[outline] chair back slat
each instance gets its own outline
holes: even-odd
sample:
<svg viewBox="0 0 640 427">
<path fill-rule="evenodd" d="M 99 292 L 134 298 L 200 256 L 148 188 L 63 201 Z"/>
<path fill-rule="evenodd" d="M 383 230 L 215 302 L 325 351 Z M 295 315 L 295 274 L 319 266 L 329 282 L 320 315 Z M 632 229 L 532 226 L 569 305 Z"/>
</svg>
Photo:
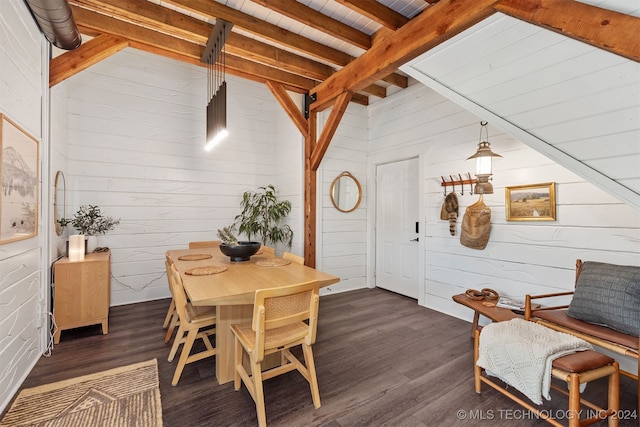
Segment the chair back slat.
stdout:
<svg viewBox="0 0 640 427">
<path fill-rule="evenodd" d="M 267 426 L 264 398 L 263 379 L 271 378 L 295 370 L 299 372 L 309 384 L 313 402 L 315 408 L 320 408 L 321 404 L 312 347 L 316 340 L 319 300 L 319 284 L 316 280 L 296 285 L 259 290 L 255 292 L 253 319 L 250 330 L 248 324 L 231 325 L 231 330 L 235 337 L 236 348 L 235 359 L 234 388 L 239 391 L 241 383 L 245 384 L 256 405 L 259 427 Z M 266 367 L 262 366 L 265 355 L 280 355 L 280 364 L 274 367 Z M 304 363 L 292 349 L 301 346 Z M 247 361 L 245 354 L 251 367 L 250 374 L 245 365 Z"/>
<path fill-rule="evenodd" d="M 186 294 L 183 285 L 182 280 L 174 264 L 172 264 L 170 268 L 171 272 L 170 286 L 172 293 L 173 298 L 175 302 L 176 308 L 180 321 L 187 321 L 187 312 L 186 314 L 187 300 Z"/>
<path fill-rule="evenodd" d="M 303 265 L 305 264 L 305 261 L 303 257 L 289 252 L 284 252 L 283 255 L 283 259 L 286 259 L 291 261 L 292 262 Z"/>
<path fill-rule="evenodd" d="M 278 328 L 292 324 L 308 321 L 308 329 L 305 341 L 312 345 L 315 341 L 317 326 L 317 317 L 319 302 L 318 292 L 319 286 L 315 280 L 301 284 L 276 288 L 257 290 L 255 296 L 252 328 L 256 334 L 256 350 L 263 351 L 263 344 L 259 341 L 263 340 L 264 333 L 270 329 Z"/>
<path fill-rule="evenodd" d="M 216 240 L 214 241 L 195 241 L 189 242 L 189 249 L 207 248 L 218 247 L 219 247 L 221 242 L 220 240 Z"/>
<path fill-rule="evenodd" d="M 275 248 L 273 247 L 262 245 L 260 249 L 262 255 L 268 256 L 275 257 Z"/>
</svg>

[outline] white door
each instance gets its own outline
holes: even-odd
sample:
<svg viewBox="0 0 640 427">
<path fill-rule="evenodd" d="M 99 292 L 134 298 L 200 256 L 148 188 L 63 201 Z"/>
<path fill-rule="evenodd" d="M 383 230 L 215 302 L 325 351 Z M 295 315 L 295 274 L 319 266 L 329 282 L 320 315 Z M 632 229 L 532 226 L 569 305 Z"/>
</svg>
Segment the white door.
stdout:
<svg viewBox="0 0 640 427">
<path fill-rule="evenodd" d="M 376 206 L 376 286 L 388 290 L 417 299 L 418 293 L 419 243 L 418 244 L 419 198 L 419 170 L 418 158 L 377 166 L 376 185 L 377 191 Z"/>
</svg>

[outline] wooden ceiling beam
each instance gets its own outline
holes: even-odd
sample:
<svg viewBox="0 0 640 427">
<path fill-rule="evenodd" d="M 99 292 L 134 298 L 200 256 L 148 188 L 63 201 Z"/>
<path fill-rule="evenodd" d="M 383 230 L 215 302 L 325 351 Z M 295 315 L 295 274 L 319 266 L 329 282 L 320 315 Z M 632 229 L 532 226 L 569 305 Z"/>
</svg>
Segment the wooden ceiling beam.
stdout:
<svg viewBox="0 0 640 427">
<path fill-rule="evenodd" d="M 328 16 L 310 7 L 296 1 L 286 0 L 253 0 L 253 2 L 288 17 L 298 21 L 310 27 L 323 32 L 331 36 L 366 50 L 371 47 L 371 37 L 367 34 L 356 29 Z"/>
<path fill-rule="evenodd" d="M 410 19 L 377 1 L 363 0 L 335 0 L 339 3 L 367 17 L 392 30 L 396 30 L 409 22 Z"/>
<path fill-rule="evenodd" d="M 496 10 L 513 17 L 547 29 L 640 63 L 640 44 L 638 40 L 640 33 L 640 18 L 610 10 L 575 1 L 569 2 L 562 0 L 502 0 L 496 6 Z"/>
<path fill-rule="evenodd" d="M 130 47 L 183 62 L 199 66 L 206 66 L 200 61 L 200 57 L 188 56 L 182 55 L 171 51 L 165 50 L 160 47 L 134 41 L 129 41 Z M 259 83 L 266 84 L 274 81 L 269 78 L 263 77 L 243 71 L 245 69 L 249 69 L 251 64 L 250 61 L 246 61 L 248 64 L 244 66 L 241 58 L 235 58 L 237 67 L 227 69 L 228 74 Z M 307 94 L 309 90 L 301 89 L 300 87 L 291 85 L 286 83 L 273 82 L 282 86 L 285 90 L 302 94 Z M 365 106 L 369 104 L 367 95 L 355 94 L 351 97 L 351 102 Z M 267 66 L 261 74 L 271 76 L 271 71 Z"/>
<path fill-rule="evenodd" d="M 111 35 L 101 35 L 82 44 L 79 48 L 69 51 L 62 55 L 51 59 L 50 63 L 49 78 L 49 87 L 52 87 L 81 71 L 122 50 L 128 46 L 128 41 L 123 38 Z"/>
<path fill-rule="evenodd" d="M 108 15 L 121 21 L 135 23 L 149 29 L 181 38 L 205 46 L 214 25 L 149 2 L 145 0 L 70 0 L 70 4 L 101 14 L 108 11 Z M 317 80 L 322 80 L 335 72 L 334 68 L 327 65 L 239 34 L 232 33 L 225 45 L 228 52 L 294 73 Z"/>
<path fill-rule="evenodd" d="M 292 53 L 287 51 L 245 36 L 235 33 L 231 33 L 227 41 L 226 49 L 228 53 L 292 73 L 300 75 L 319 82 L 324 80 L 336 72 L 332 67 Z M 386 97 L 386 88 L 377 84 L 373 84 L 364 88 L 363 91 L 382 98 Z"/>
<path fill-rule="evenodd" d="M 133 23 L 127 22 L 74 5 L 71 5 L 72 12 L 75 20 L 78 26 L 84 29 L 88 28 L 92 30 L 105 34 L 106 33 L 121 37 L 133 41 L 139 41 L 151 45 L 159 46 L 165 50 L 188 56 L 199 56 L 204 49 L 204 47 L 184 39 L 177 38 L 161 32 L 151 30 L 137 25 Z"/>
<path fill-rule="evenodd" d="M 145 0 L 67 0 L 70 5 L 86 9 L 123 20 L 181 38 L 191 40 L 195 37 L 204 37 L 204 45 L 212 29 L 212 25 L 204 21 L 178 12 Z"/>
<path fill-rule="evenodd" d="M 343 67 L 355 59 L 346 53 L 322 44 L 294 33 L 263 20 L 261 20 L 215 1 L 205 0 L 163 0 L 164 2 L 187 10 L 209 19 L 216 19 L 221 18 L 233 23 L 235 28 L 240 28 L 260 37 L 329 63 Z M 396 71 L 394 69 L 389 75 Z"/>
<path fill-rule="evenodd" d="M 159 51 L 164 53 L 171 52 L 175 54 L 174 58 L 178 58 L 182 60 L 195 58 L 199 61 L 205 46 L 177 38 L 94 12 L 71 5 L 76 23 L 81 29 L 88 28 L 128 39 L 133 48 L 133 42 L 138 42 L 143 46 L 155 46 Z M 317 81 L 261 64 L 228 54 L 226 58 L 226 66 L 228 70 L 238 72 L 244 75 L 251 74 L 264 79 L 277 81 L 285 85 L 294 87 L 308 91 L 316 85 Z"/>
<path fill-rule="evenodd" d="M 316 86 L 317 81 L 303 77 L 296 74 L 292 74 L 285 71 L 247 60 L 243 58 L 227 53 L 225 57 L 226 70 L 235 70 L 246 73 L 255 75 L 259 77 L 263 78 L 267 81 L 274 81 L 283 84 L 309 90 Z"/>
<path fill-rule="evenodd" d="M 258 19 L 245 13 L 215 1 L 207 0 L 163 0 L 167 3 L 193 12 L 209 19 L 223 19 L 233 23 L 234 27 L 243 29 L 271 41 L 308 54 L 325 61 L 341 66 L 348 63 L 353 59 L 350 55 L 289 31 L 263 20 Z"/>
<path fill-rule="evenodd" d="M 455 35 L 495 13 L 494 4 L 499 0 L 480 0 L 470 1 L 442 0 L 433 6 L 426 9 L 420 14 L 390 36 L 381 41 L 348 65 L 318 85 L 310 92 L 316 95 L 316 101 L 311 106 L 312 110 L 322 110 L 330 106 L 335 98 L 347 91 L 359 91 L 401 65 L 422 54 Z"/>
<path fill-rule="evenodd" d="M 129 42 L 130 47 L 150 53 L 172 59 L 198 66 L 207 66 L 201 62 L 199 57 L 189 56 L 182 55 L 174 52 L 165 50 L 160 47 L 149 45 L 141 42 L 133 41 Z M 246 73 L 238 69 L 227 69 L 227 74 L 232 75 L 266 85 L 269 80 L 252 74 Z M 304 94 L 308 93 L 308 91 L 297 87 L 285 84 L 281 84 L 286 90 L 297 93 Z"/>
<path fill-rule="evenodd" d="M 401 88 L 408 88 L 408 77 L 397 73 L 389 74 L 381 79 L 386 82 L 394 85 Z M 372 41 L 374 45 L 383 42 L 381 41 L 390 36 L 395 33 L 395 31 L 385 27 L 381 27 L 372 37 Z"/>
<path fill-rule="evenodd" d="M 106 11 L 112 18 L 141 26 L 168 35 L 177 35 L 181 38 L 205 46 L 213 25 L 200 20 L 149 2 L 145 0 L 70 0 L 70 4 L 84 10 L 102 14 Z M 337 71 L 333 67 L 311 59 L 237 33 L 231 33 L 225 45 L 228 53 L 290 73 L 296 74 L 312 80 L 322 81 Z M 386 97 L 386 89 L 378 85 L 372 85 L 362 90 L 378 97 Z M 102 31 L 109 31 L 108 28 L 101 28 Z M 303 88 L 308 90 L 308 84 Z"/>
</svg>

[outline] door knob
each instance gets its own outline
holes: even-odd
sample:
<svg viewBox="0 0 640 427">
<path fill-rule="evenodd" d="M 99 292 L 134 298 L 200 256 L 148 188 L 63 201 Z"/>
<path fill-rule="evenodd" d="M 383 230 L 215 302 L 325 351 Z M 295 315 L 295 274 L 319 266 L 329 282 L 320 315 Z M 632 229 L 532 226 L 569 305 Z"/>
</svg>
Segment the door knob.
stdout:
<svg viewBox="0 0 640 427">
<path fill-rule="evenodd" d="M 412 241 L 418 242 L 419 241 L 419 237 L 414 238 L 416 239 L 409 240 L 411 241 L 414 242 Z"/>
</svg>

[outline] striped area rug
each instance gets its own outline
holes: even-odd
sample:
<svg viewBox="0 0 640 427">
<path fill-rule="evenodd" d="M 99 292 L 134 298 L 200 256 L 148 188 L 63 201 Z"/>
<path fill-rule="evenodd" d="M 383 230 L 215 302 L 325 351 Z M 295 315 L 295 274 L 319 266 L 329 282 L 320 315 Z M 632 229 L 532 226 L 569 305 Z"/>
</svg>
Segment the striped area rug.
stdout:
<svg viewBox="0 0 640 427">
<path fill-rule="evenodd" d="M 31 425 L 59 427 L 79 427 L 94 426 L 127 427 L 133 426 L 148 427 L 162 427 L 162 411 L 158 378 L 157 361 L 152 360 L 23 390 L 17 396 L 10 409 L 0 423 L 0 427 L 13 427 Z"/>
</svg>

